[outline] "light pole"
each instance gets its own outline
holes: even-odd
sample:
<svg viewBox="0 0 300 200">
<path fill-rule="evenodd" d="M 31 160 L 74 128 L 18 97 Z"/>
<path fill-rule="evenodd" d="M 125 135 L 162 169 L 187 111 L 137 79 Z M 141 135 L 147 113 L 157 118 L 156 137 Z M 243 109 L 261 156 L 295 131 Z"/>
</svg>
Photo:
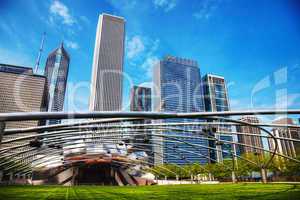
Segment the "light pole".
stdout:
<svg viewBox="0 0 300 200">
<path fill-rule="evenodd" d="M 232 151 L 232 149 L 230 149 L 230 151 L 232 158 L 232 183 L 236 183 L 237 181 L 235 171 L 235 157 Z"/>
</svg>

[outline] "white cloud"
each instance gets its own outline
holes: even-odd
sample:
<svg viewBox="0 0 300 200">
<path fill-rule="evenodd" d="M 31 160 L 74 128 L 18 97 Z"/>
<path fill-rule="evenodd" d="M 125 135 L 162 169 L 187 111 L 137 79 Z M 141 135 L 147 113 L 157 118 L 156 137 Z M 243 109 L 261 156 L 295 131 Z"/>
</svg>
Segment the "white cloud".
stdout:
<svg viewBox="0 0 300 200">
<path fill-rule="evenodd" d="M 159 58 L 157 57 L 156 52 L 159 46 L 160 41 L 161 40 L 157 39 L 153 41 L 152 40 L 147 42 L 150 43 L 147 45 L 151 46 L 151 47 L 146 54 L 145 59 L 141 66 L 146 72 L 147 77 L 152 77 L 153 66 L 154 66 L 159 62 Z"/>
<path fill-rule="evenodd" d="M 133 37 L 127 42 L 126 50 L 127 52 L 127 56 L 130 60 L 131 59 L 135 57 L 145 50 L 145 47 L 141 37 L 137 35 Z"/>
<path fill-rule="evenodd" d="M 214 13 L 219 6 L 220 2 L 220 0 L 205 0 L 201 1 L 200 7 L 198 11 L 193 14 L 193 18 L 194 17 L 198 20 L 206 20 L 210 18 Z"/>
<path fill-rule="evenodd" d="M 76 21 L 70 13 L 68 7 L 59 1 L 58 0 L 54 0 L 52 4 L 50 6 L 50 12 L 52 15 L 50 17 L 50 22 L 52 21 L 53 23 L 54 18 L 62 19 L 63 24 L 70 25 L 72 25 L 76 23 Z"/>
<path fill-rule="evenodd" d="M 153 67 L 159 60 L 158 55 L 157 57 L 157 52 L 160 42 L 159 38 L 154 40 L 144 36 L 134 36 L 129 40 L 127 41 L 126 50 L 126 54 L 127 58 L 131 59 L 129 63 L 131 67 L 139 67 L 144 71 L 145 71 L 146 78 L 151 78 L 152 76 L 152 71 Z"/>
<path fill-rule="evenodd" d="M 148 69 L 150 68 L 159 62 L 159 60 L 156 56 L 152 56 L 147 58 L 146 59 L 144 63 L 143 63 L 141 67 L 144 69 Z"/>
<path fill-rule="evenodd" d="M 144 63 L 143 63 L 141 67 L 144 69 L 145 69 L 146 73 L 147 76 L 149 77 L 153 76 L 152 75 L 153 68 L 159 61 L 158 57 L 154 56 L 153 56 L 146 58 L 146 59 Z"/>
<path fill-rule="evenodd" d="M 154 0 L 153 2 L 155 7 L 158 8 L 163 8 L 165 12 L 167 12 L 171 10 L 176 7 L 177 3 L 177 0 Z"/>
<path fill-rule="evenodd" d="M 106 1 L 110 4 L 116 9 L 124 11 L 128 11 L 136 8 L 137 2 L 136 0 L 123 1 L 117 0 L 108 0 Z"/>
<path fill-rule="evenodd" d="M 78 43 L 71 41 L 66 40 L 65 42 L 66 46 L 70 48 L 75 50 L 79 49 L 79 47 Z"/>
</svg>

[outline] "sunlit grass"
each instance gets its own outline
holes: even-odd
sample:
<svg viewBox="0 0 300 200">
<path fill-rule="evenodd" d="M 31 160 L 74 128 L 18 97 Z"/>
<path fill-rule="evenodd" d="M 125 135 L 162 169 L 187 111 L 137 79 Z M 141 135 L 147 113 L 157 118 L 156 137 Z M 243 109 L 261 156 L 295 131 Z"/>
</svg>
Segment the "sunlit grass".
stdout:
<svg viewBox="0 0 300 200">
<path fill-rule="evenodd" d="M 189 199 L 205 200 L 216 199 L 224 200 L 225 199 L 259 199 L 264 200 L 268 199 L 272 200 L 285 199 L 295 200 L 300 198 L 300 185 L 284 184 L 238 184 L 234 185 L 230 184 L 221 184 L 219 185 L 181 185 L 159 186 L 150 186 L 136 187 L 130 186 L 126 187 L 92 186 L 77 186 L 73 187 L 53 186 L 14 186 L 0 187 L 0 199 L 26 199 L 30 200 L 41 199 L 89 199 L 93 200 L 102 199 L 108 200 L 113 199 L 123 199 L 134 200 L 149 199 L 153 200 L 168 199 L 173 200 L 180 199 L 184 200 Z"/>
</svg>

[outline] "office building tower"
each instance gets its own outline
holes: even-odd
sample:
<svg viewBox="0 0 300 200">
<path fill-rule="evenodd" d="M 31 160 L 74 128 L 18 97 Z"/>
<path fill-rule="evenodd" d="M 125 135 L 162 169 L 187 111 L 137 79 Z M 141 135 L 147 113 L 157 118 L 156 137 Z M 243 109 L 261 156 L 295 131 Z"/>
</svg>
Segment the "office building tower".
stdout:
<svg viewBox="0 0 300 200">
<path fill-rule="evenodd" d="M 192 60 L 170 56 L 167 56 L 154 67 L 153 81 L 154 85 L 153 87 L 154 97 L 153 96 L 154 104 L 154 110 L 161 112 L 199 112 L 204 111 L 204 106 L 200 70 L 196 61 Z M 184 143 L 176 143 L 168 141 L 159 136 L 154 138 L 156 143 L 154 146 L 156 154 L 155 157 L 155 164 L 170 163 L 180 164 L 195 163 L 195 162 L 202 163 L 207 163 L 208 153 L 207 147 L 208 143 L 207 140 L 191 138 L 179 138 L 186 142 Z M 168 119 L 163 122 L 185 122 L 198 121 L 196 120 L 172 119 Z M 196 136 L 186 132 L 182 133 L 166 132 L 165 134 L 185 136 Z M 199 145 L 196 148 L 192 145 L 188 145 L 188 143 Z M 185 129 L 191 129 L 191 127 L 185 127 Z"/>
<path fill-rule="evenodd" d="M 242 126 L 237 126 L 236 129 L 239 134 L 237 135 L 238 139 L 238 142 L 242 144 L 249 145 L 247 146 L 239 145 L 239 149 L 241 154 L 255 153 L 262 154 L 264 153 L 263 150 L 257 149 L 253 147 L 261 148 L 263 148 L 263 144 L 261 136 L 261 131 L 259 128 L 251 126 L 244 126 L 240 125 Z M 259 119 L 257 117 L 253 116 L 243 116 L 240 120 L 244 122 L 250 123 L 253 124 L 257 124 L 259 123 Z M 250 147 L 250 146 L 254 146 L 252 147 Z M 245 134 L 250 134 L 248 135 Z"/>
<path fill-rule="evenodd" d="M 228 111 L 230 110 L 228 94 L 225 78 L 223 77 L 211 74 L 208 74 L 203 77 L 203 88 L 204 94 L 205 110 L 208 112 Z M 236 150 L 235 145 L 228 143 L 224 142 L 222 146 L 213 141 L 209 141 L 209 146 L 216 149 L 216 151 L 210 150 L 211 163 L 216 161 L 221 162 L 227 158 L 232 158 L 232 153 L 236 154 Z M 234 138 L 229 132 L 231 131 L 231 126 L 217 126 L 217 133 L 211 133 L 211 136 L 219 140 L 232 142 Z"/>
<path fill-rule="evenodd" d="M 96 36 L 92 74 L 91 82 L 92 80 L 91 90 L 90 103 L 89 107 L 90 111 L 120 111 L 122 108 L 122 85 L 124 50 L 125 28 L 125 20 L 120 17 L 107 14 L 101 14 L 99 17 Z"/>
<path fill-rule="evenodd" d="M 283 140 L 277 139 L 278 146 L 277 153 L 292 157 L 297 157 L 295 156 L 300 155 L 300 149 L 299 142 L 295 142 L 288 140 Z M 290 127 L 286 126 L 288 127 L 279 127 L 273 128 L 272 132 L 275 137 L 286 138 L 291 139 L 295 139 L 299 140 L 300 138 L 300 132 L 299 128 Z M 273 124 L 290 125 L 296 125 L 293 120 L 294 119 L 288 118 L 284 118 L 273 121 Z M 271 138 L 269 138 L 268 141 L 270 150 L 273 151 L 275 150 L 275 141 Z"/>
<path fill-rule="evenodd" d="M 203 77 L 204 94 L 205 108 L 206 111 L 216 112 L 217 111 L 230 111 L 229 102 L 227 88 L 225 78 L 220 76 L 209 74 L 208 74 Z"/>
<path fill-rule="evenodd" d="M 47 58 L 44 74 L 47 78 L 48 86 L 49 90 L 48 95 L 48 111 L 51 112 L 56 112 L 63 111 L 64 102 L 67 82 L 69 68 L 70 58 L 62 43 L 61 44 L 57 49 L 56 49 L 52 52 L 51 52 Z M 60 120 L 50 120 L 46 123 L 51 124 L 61 123 L 60 122 Z"/>
<path fill-rule="evenodd" d="M 131 93 L 130 100 L 131 98 L 130 105 L 130 110 L 133 111 L 141 111 L 145 112 L 147 111 L 151 111 L 151 88 L 135 86 L 134 85 L 132 89 L 131 87 Z"/>
<path fill-rule="evenodd" d="M 0 113 L 25 112 L 39 112 L 47 110 L 47 88 L 46 77 L 39 75 L 33 74 L 32 68 L 24 67 L 20 66 L 16 66 L 5 64 L 0 64 Z M 34 127 L 44 123 L 39 121 L 10 121 L 5 123 L 5 129 L 23 128 Z M 32 132 L 30 133 L 22 133 L 11 135 L 3 135 L 2 141 L 13 139 L 17 137 L 32 135 L 37 133 Z M 20 141 L 14 142 L 7 144 L 1 144 L 1 148 L 4 148 L 15 145 L 20 145 L 28 142 L 28 140 L 24 140 Z M 13 153 L 19 151 L 30 149 L 28 146 L 12 150 L 6 153 L 8 154 Z M 22 156 L 27 156 L 34 153 L 34 150 L 30 153 L 25 154 Z M 24 160 L 24 162 L 29 162 L 29 158 Z"/>
</svg>

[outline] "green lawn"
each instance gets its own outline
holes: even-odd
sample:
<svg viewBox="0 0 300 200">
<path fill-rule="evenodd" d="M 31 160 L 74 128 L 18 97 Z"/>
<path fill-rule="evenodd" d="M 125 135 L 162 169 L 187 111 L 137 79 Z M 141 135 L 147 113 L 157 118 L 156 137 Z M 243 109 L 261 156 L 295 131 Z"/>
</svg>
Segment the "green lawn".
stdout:
<svg viewBox="0 0 300 200">
<path fill-rule="evenodd" d="M 0 187 L 0 199 L 6 200 L 19 199 L 37 200 L 48 199 L 89 199 L 93 200 L 100 199 L 106 200 L 115 199 L 133 200 L 138 199 L 144 199 L 159 200 L 163 199 L 174 200 L 180 199 L 185 200 L 191 199 L 206 200 L 214 199 L 227 200 L 235 199 L 244 200 L 248 199 L 263 200 L 269 200 L 286 199 L 295 200 L 300 199 L 300 185 L 284 184 L 238 184 L 234 185 L 230 184 L 222 184 L 218 185 L 191 185 L 157 186 L 130 187 L 88 186 L 65 187 L 57 186 L 10 186 Z"/>
</svg>

